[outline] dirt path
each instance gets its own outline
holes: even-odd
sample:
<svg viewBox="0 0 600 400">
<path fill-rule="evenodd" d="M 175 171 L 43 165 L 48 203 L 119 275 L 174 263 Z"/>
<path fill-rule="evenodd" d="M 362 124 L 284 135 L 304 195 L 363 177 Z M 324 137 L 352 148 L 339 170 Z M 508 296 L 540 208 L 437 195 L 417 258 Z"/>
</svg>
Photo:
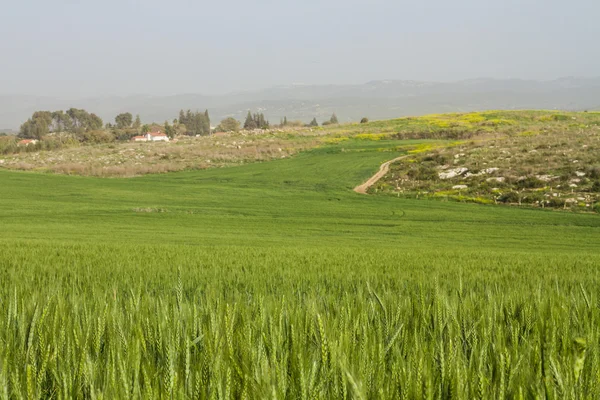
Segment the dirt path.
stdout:
<svg viewBox="0 0 600 400">
<path fill-rule="evenodd" d="M 386 162 L 381 165 L 379 171 L 364 183 L 354 188 L 354 191 L 361 194 L 367 194 L 367 190 L 381 179 L 389 170 L 390 164 L 405 158 L 409 156 L 405 155 L 391 160 Z"/>
</svg>

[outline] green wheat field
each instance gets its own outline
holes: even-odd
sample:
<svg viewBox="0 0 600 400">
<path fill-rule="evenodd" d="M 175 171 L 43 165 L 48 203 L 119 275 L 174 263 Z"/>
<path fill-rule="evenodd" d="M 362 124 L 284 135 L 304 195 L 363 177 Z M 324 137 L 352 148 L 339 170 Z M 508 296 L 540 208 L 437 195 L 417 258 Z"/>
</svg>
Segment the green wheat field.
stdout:
<svg viewBox="0 0 600 400">
<path fill-rule="evenodd" d="M 600 398 L 600 217 L 595 214 L 481 205 L 356 194 L 351 189 L 375 173 L 381 163 L 403 154 L 395 140 L 347 141 L 342 148 L 331 144 L 282 160 L 201 171 L 189 171 L 124 179 L 108 179 L 0 170 L 0 399 L 596 399 Z"/>
</svg>

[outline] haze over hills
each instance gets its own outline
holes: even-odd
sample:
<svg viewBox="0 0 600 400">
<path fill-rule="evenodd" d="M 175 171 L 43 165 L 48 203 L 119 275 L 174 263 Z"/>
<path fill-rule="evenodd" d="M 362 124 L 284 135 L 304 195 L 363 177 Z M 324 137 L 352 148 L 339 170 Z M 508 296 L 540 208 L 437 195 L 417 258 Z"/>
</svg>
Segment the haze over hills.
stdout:
<svg viewBox="0 0 600 400">
<path fill-rule="evenodd" d="M 171 120 L 176 117 L 180 109 L 209 109 L 213 125 L 228 115 L 242 120 L 248 110 L 263 112 L 270 121 L 277 124 L 285 115 L 290 120 L 298 119 L 307 122 L 316 116 L 320 123 L 336 111 L 340 122 L 356 121 L 365 116 L 371 119 L 384 119 L 410 115 L 495 109 L 535 109 L 600 110 L 600 78 L 582 78 L 568 77 L 549 81 L 540 81 L 513 79 L 494 79 L 484 78 L 447 83 L 394 80 L 383 80 L 354 85 L 297 85 L 281 86 L 255 91 L 239 92 L 216 96 L 207 96 L 199 94 L 181 94 L 169 96 L 143 95 L 77 98 L 46 97 L 26 95 L 0 95 L 0 130 L 17 129 L 35 110 L 53 110 L 74 108 L 83 108 L 102 117 L 105 122 L 112 122 L 118 113 L 127 112 L 140 115 L 144 122 Z"/>
</svg>

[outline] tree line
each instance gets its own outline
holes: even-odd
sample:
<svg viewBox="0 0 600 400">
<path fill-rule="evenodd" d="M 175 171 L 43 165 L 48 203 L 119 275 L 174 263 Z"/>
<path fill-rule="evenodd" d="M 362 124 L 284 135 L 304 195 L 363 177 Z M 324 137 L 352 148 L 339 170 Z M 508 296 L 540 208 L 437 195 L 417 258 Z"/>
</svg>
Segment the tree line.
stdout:
<svg viewBox="0 0 600 400">
<path fill-rule="evenodd" d="M 50 133 L 61 132 L 72 133 L 78 135 L 91 131 L 102 129 L 103 125 L 102 119 L 95 114 L 82 109 L 72 108 L 66 111 L 38 111 L 34 112 L 31 118 L 21 125 L 18 136 L 22 138 L 33 139 L 40 139 Z"/>
<path fill-rule="evenodd" d="M 144 134 L 154 127 L 159 126 L 171 138 L 180 135 L 196 136 L 201 135 L 209 135 L 211 131 L 210 117 L 208 110 L 202 111 L 180 110 L 179 117 L 173 119 L 172 124 L 167 121 L 162 125 L 154 124 L 149 125 L 143 124 L 139 115 L 134 118 L 130 112 L 121 113 L 116 116 L 114 123 L 108 123 L 104 126 L 102 119 L 95 114 L 82 109 L 72 108 L 66 111 L 37 111 L 25 122 L 20 127 L 18 137 L 26 139 L 41 139 L 45 136 L 52 133 L 68 133 L 72 134 L 81 141 L 96 141 L 127 140 L 138 134 Z M 224 119 L 217 127 L 217 131 L 228 132 L 236 132 L 242 128 L 246 130 L 269 129 L 271 125 L 263 113 L 253 113 L 249 111 L 243 124 L 231 117 Z M 318 127 L 317 119 L 313 118 L 310 123 L 305 124 L 300 121 L 289 121 L 285 116 L 280 122 L 279 127 L 293 126 Z M 337 116 L 334 112 L 329 120 L 322 122 L 323 126 L 340 123 Z M 362 118 L 361 123 L 369 122 L 367 118 Z"/>
<path fill-rule="evenodd" d="M 207 109 L 204 113 L 200 112 L 193 112 L 188 109 L 185 113 L 182 109 L 179 114 L 178 124 L 185 126 L 185 130 L 188 135 L 209 135 L 211 132 L 210 119 L 209 114 Z"/>
</svg>

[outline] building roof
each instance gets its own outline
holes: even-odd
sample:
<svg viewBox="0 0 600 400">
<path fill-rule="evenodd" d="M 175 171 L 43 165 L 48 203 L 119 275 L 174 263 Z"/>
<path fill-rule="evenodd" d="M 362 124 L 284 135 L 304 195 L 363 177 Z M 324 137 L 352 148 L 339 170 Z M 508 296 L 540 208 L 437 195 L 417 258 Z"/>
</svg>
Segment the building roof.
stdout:
<svg viewBox="0 0 600 400">
<path fill-rule="evenodd" d="M 38 140 L 32 139 L 24 139 L 18 142 L 20 144 L 26 144 L 35 142 Z"/>
</svg>

